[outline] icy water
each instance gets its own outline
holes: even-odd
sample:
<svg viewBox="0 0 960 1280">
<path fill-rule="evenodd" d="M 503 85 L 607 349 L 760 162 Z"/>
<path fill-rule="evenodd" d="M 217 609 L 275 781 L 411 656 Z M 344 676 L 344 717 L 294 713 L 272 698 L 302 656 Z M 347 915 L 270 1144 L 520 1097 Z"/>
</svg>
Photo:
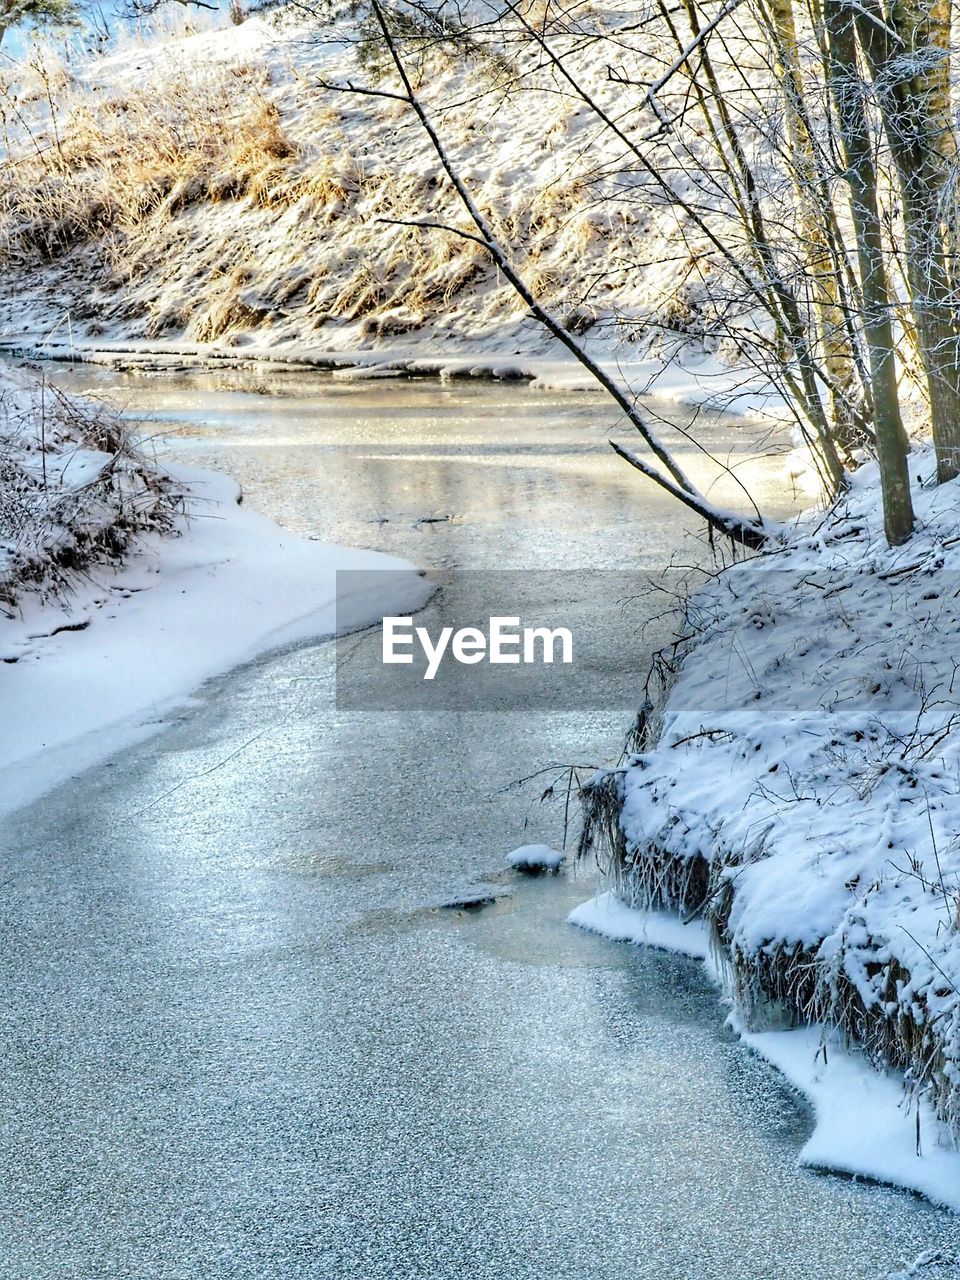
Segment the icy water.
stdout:
<svg viewBox="0 0 960 1280">
<path fill-rule="evenodd" d="M 525 840 L 559 840 L 563 806 L 537 803 L 540 789 L 500 789 L 552 760 L 600 761 L 613 755 L 631 712 L 345 714 L 333 704 L 334 646 L 323 644 L 275 655 L 210 684 L 157 737 L 7 820 L 1 837 L 4 874 L 0 1276 L 14 1280 L 313 1280 L 318 1277 L 535 1280 L 882 1280 L 928 1250 L 960 1251 L 960 1221 L 905 1195 L 796 1168 L 809 1116 L 776 1075 L 725 1032 L 717 994 L 694 962 L 585 935 L 564 923 L 568 910 L 593 892 L 589 876 L 525 880 L 502 872 L 503 853 Z M 538 395 L 525 388 L 280 379 L 262 388 L 249 376 L 148 379 L 84 370 L 58 378 L 155 414 L 174 457 L 229 470 L 243 481 L 249 502 L 309 534 L 399 552 L 426 564 L 593 567 L 625 552 L 652 566 L 697 553 L 677 512 L 606 452 L 607 410 L 585 397 Z M 444 906 L 479 890 L 497 899 L 480 912 Z M 767 467 L 767 496 L 790 507 Z M 958 1271 L 937 1265 L 917 1273 L 932 1280 Z M 714 439 L 743 440 L 718 423 Z"/>
</svg>

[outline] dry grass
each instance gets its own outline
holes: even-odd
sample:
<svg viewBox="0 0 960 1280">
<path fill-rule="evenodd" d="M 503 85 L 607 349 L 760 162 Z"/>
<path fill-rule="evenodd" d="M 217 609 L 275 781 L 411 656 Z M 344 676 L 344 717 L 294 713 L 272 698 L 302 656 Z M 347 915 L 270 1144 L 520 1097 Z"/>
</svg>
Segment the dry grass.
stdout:
<svg viewBox="0 0 960 1280">
<path fill-rule="evenodd" d="M 222 291 L 209 307 L 201 308 L 191 319 L 188 332 L 193 340 L 203 343 L 215 341 L 227 332 L 253 329 L 265 322 L 269 314 L 252 296 L 248 296 L 249 270 L 243 267 L 238 267 L 222 276 Z"/>
<path fill-rule="evenodd" d="M 382 150 L 356 147 L 363 130 L 338 102 L 320 102 L 292 128 L 284 121 L 287 99 L 272 92 L 264 65 L 199 64 L 174 71 L 155 62 L 142 83 L 122 93 L 115 77 L 106 91 L 81 85 L 50 61 L 36 64 L 29 88 L 0 81 L 0 124 L 9 159 L 0 171 L 0 267 L 22 270 L 92 246 L 86 262 L 97 266 L 93 290 L 70 309 L 75 319 L 132 323 L 148 337 L 181 335 L 205 343 L 301 310 L 307 325 L 357 324 L 360 334 L 378 340 L 415 330 L 485 289 L 507 315 L 524 308 L 512 293 L 496 288 L 489 258 L 478 245 L 448 232 L 395 225 L 398 219 L 432 217 L 459 226 L 464 218 L 451 191 L 428 165 L 408 164 L 398 173 Z M 566 278 L 603 231 L 586 207 L 583 183 L 570 176 L 507 204 L 494 183 L 480 199 L 500 237 L 518 247 L 536 296 L 564 306 Z M 241 269 L 249 274 L 243 283 L 219 278 Z M 473 144 L 467 119 L 461 141 Z M 63 270 L 78 270 L 75 256 Z"/>
<path fill-rule="evenodd" d="M 253 68 L 205 68 L 200 76 L 187 71 L 153 79 L 127 95 L 99 93 L 93 89 L 54 83 L 54 72 L 45 73 L 50 103 L 42 124 L 25 127 L 24 92 L 0 81 L 0 126 L 8 159 L 0 173 L 0 259 L 10 264 L 41 256 L 52 260 L 84 240 L 137 230 L 147 221 L 172 217 L 197 202 L 240 198 L 247 195 L 261 205 L 273 202 L 297 157 L 297 148 L 284 136 L 277 107 L 263 96 L 263 75 Z"/>
<path fill-rule="evenodd" d="M 39 383 L 31 393 L 7 386 L 0 390 L 0 604 L 11 609 L 27 590 L 48 597 L 64 596 L 94 564 L 118 564 L 143 534 L 169 530 L 182 504 L 168 481 L 152 464 L 118 418 L 99 406 L 71 399 L 50 386 Z"/>
<path fill-rule="evenodd" d="M 86 326 L 87 337 L 118 325 L 126 335 L 216 341 L 233 331 L 269 325 L 286 338 L 311 340 L 311 331 L 329 322 L 350 335 L 346 341 L 381 340 L 427 327 L 442 317 L 471 329 L 504 321 L 513 326 L 526 306 L 500 279 L 481 247 L 451 232 L 397 225 L 406 218 L 469 228 L 455 194 L 401 107 L 320 95 L 308 77 L 256 53 L 237 66 L 197 59 L 183 66 L 153 47 L 144 51 L 142 80 L 125 80 L 114 70 L 80 84 L 53 61 L 37 62 L 29 84 L 0 81 L 0 126 L 9 161 L 0 168 L 0 268 L 17 273 L 39 268 L 58 286 L 64 314 Z M 598 213 L 579 160 L 553 164 L 550 149 L 564 145 L 575 112 L 559 106 L 548 147 L 539 131 L 525 139 L 536 181 L 518 192 L 504 189 L 494 157 L 477 178 L 476 196 L 499 238 L 511 249 L 538 298 L 570 319 L 571 331 L 586 332 L 598 317 L 584 302 L 593 287 L 586 265 L 604 246 L 613 215 Z M 444 134 L 455 157 L 477 152 L 476 103 L 444 115 Z M 446 67 L 441 53 L 427 92 L 441 94 Z M 504 165 L 517 168 L 517 135 L 511 128 L 503 137 L 512 150 Z M 250 274 L 242 287 L 233 287 L 220 276 L 242 268 Z M 605 259 L 604 278 L 615 270 Z"/>
</svg>

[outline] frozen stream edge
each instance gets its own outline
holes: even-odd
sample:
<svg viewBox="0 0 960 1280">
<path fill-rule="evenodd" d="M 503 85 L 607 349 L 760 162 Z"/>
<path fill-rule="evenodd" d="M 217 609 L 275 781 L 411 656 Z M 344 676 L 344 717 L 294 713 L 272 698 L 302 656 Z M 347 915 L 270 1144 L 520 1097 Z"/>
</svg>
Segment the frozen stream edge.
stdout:
<svg viewBox="0 0 960 1280">
<path fill-rule="evenodd" d="M 413 564 L 395 557 L 302 538 L 240 504 L 240 487 L 228 476 L 185 466 L 167 466 L 163 469 L 184 487 L 186 513 L 173 536 L 150 538 L 117 571 L 102 567 L 59 608 L 25 597 L 18 618 L 4 622 L 0 654 L 5 664 L 3 688 L 5 732 L 0 733 L 0 813 L 16 809 L 163 728 L 170 713 L 183 705 L 204 682 L 276 649 L 366 627 L 386 613 L 418 608 L 433 590 Z M 348 602 L 336 596 L 337 570 L 378 571 L 375 592 Z"/>
<path fill-rule="evenodd" d="M 917 1193 L 946 1208 L 960 1212 L 960 1153 L 937 1145 L 937 1123 L 928 1105 L 921 1100 L 917 1107 L 908 1104 L 903 1076 L 895 1072 L 878 1073 L 859 1053 L 843 1046 L 835 1030 L 823 1024 L 760 1032 L 748 1031 L 736 1011 L 731 1012 L 727 1021 L 747 1047 L 773 1065 L 811 1103 L 815 1129 L 799 1154 L 800 1166 L 852 1175 Z M 706 923 L 698 920 L 684 925 L 678 916 L 665 911 L 647 911 L 629 907 L 608 890 L 576 907 L 567 918 L 571 924 L 617 941 L 650 946 L 701 960 L 712 979 L 722 988 L 722 962 L 713 955 Z M 917 1154 L 918 1132 L 921 1155 Z"/>
</svg>

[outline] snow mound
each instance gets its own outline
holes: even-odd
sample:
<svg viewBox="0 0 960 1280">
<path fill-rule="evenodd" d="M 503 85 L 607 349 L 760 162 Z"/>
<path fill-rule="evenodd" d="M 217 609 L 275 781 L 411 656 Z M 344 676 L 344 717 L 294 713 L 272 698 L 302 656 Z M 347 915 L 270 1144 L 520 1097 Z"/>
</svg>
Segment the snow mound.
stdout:
<svg viewBox="0 0 960 1280">
<path fill-rule="evenodd" d="M 877 1072 L 857 1052 L 846 1050 L 828 1027 L 814 1025 L 790 1030 L 742 1034 L 743 1043 L 771 1063 L 811 1102 L 815 1119 L 814 1131 L 800 1152 L 800 1163 L 807 1167 L 850 1174 L 918 1193 L 945 1207 L 960 1210 L 960 1153 L 937 1144 L 938 1125 L 929 1104 L 905 1105 L 903 1076 Z"/>
<path fill-rule="evenodd" d="M 934 486 L 935 459 L 927 448 L 910 456 L 918 523 L 910 542 L 892 550 L 883 539 L 878 471 L 864 466 L 838 509 L 805 519 L 779 553 L 742 563 L 713 579 L 688 605 L 688 632 L 659 717 L 656 741 L 592 782 L 599 835 L 605 838 L 611 882 L 626 900 L 648 908 L 703 914 L 727 962 L 730 989 L 745 1025 L 755 1030 L 794 1023 L 828 1025 L 850 1040 L 880 1073 L 892 1071 L 911 1114 L 929 1115 L 931 1128 L 907 1184 L 932 1195 L 923 1172 L 942 1158 L 931 1131 L 948 1144 L 960 1137 L 960 685 L 960 526 L 957 482 Z M 868 1129 L 843 1128 L 846 1155 L 833 1164 L 867 1169 L 887 1181 L 904 1178 L 880 1166 Z"/>
<path fill-rule="evenodd" d="M 543 871 L 557 871 L 565 860 L 566 854 L 544 844 L 531 844 L 517 847 L 506 856 L 507 865 L 516 869 L 532 872 Z"/>
</svg>

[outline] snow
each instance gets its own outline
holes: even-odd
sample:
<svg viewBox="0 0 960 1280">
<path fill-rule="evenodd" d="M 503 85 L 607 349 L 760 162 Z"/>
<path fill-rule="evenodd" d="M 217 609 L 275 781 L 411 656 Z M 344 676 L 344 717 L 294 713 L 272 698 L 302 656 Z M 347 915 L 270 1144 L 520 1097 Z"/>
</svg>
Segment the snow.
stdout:
<svg viewBox="0 0 960 1280">
<path fill-rule="evenodd" d="M 518 847 L 506 855 L 507 866 L 527 871 L 546 870 L 557 871 L 564 861 L 566 856 L 564 852 L 556 850 L 544 844 L 529 844 Z"/>
<path fill-rule="evenodd" d="M 814 1119 L 813 1132 L 798 1155 L 801 1166 L 859 1176 L 922 1194 L 934 1202 L 960 1211 L 960 1153 L 938 1145 L 939 1127 L 927 1103 L 906 1105 L 902 1074 L 877 1072 L 856 1052 L 844 1048 L 834 1030 L 818 1024 L 777 1031 L 748 1032 L 736 1011 L 728 1019 L 746 1047 L 772 1064 L 810 1103 Z M 711 964 L 708 931 L 701 921 L 685 926 L 675 914 L 629 907 L 608 890 L 576 907 L 569 915 L 569 923 L 616 940 L 651 946 L 705 961 L 709 973 L 716 980 L 718 973 Z M 917 1154 L 918 1111 L 921 1155 Z"/>
<path fill-rule="evenodd" d="M 941 1205 L 960 1211 L 960 1153 L 938 1146 L 938 1125 L 927 1103 L 906 1105 L 903 1077 L 874 1071 L 857 1053 L 844 1050 L 829 1029 L 817 1024 L 787 1031 L 752 1033 L 740 1031 L 745 1045 L 774 1065 L 811 1103 L 815 1117 L 814 1132 L 800 1151 L 800 1163 L 806 1167 L 848 1173 L 916 1192 Z M 919 1113 L 920 1154 L 916 1151 Z"/>
<path fill-rule="evenodd" d="M 89 587 L 78 591 L 63 605 L 44 604 L 26 595 L 14 619 L 0 620 L 0 693 L 5 711 L 0 741 L 0 813 L 25 804 L 47 790 L 158 730 L 205 681 L 272 649 L 366 626 L 388 613 L 417 608 L 431 590 L 413 566 L 391 557 L 300 538 L 238 504 L 238 486 L 226 477 L 189 468 L 168 469 L 191 496 L 177 537 L 151 537 L 123 568 L 94 570 Z M 336 603 L 337 570 L 377 571 L 367 593 Z"/>
<path fill-rule="evenodd" d="M 604 891 L 575 908 L 567 917 L 570 923 L 588 931 L 600 934 L 615 940 L 651 946 L 706 961 L 709 953 L 709 936 L 703 922 L 699 920 L 684 924 L 678 916 L 667 911 L 643 910 L 629 907 L 611 891 Z"/>
<path fill-rule="evenodd" d="M 225 198 L 165 201 L 142 221 L 109 232 L 113 270 L 105 280 L 96 238 L 45 264 L 30 256 L 31 296 L 25 299 L 19 270 L 0 275 L 0 335 L 19 351 L 85 353 L 145 343 L 192 356 L 341 360 L 376 377 L 420 362 L 454 376 L 483 371 L 531 374 L 542 387 L 589 387 L 588 375 L 535 323 L 479 247 L 442 231 L 392 226 L 382 215 L 426 217 L 460 225 L 463 214 L 451 192 L 437 182 L 437 158 L 411 115 L 395 104 L 315 89 L 319 81 L 362 80 L 354 9 L 333 10 L 322 31 L 292 7 L 233 26 L 128 47 L 63 68 L 60 132 L 69 135 L 71 119 L 92 120 L 109 135 L 108 154 L 133 153 L 151 128 L 173 127 L 183 110 L 188 135 L 208 118 L 214 127 L 199 175 L 215 183 L 238 170 L 227 136 L 267 104 L 292 150 L 288 157 L 265 156 L 253 189 Z M 482 209 L 494 211 L 497 233 L 516 247 L 525 277 L 559 318 L 586 314 L 585 347 L 634 390 L 684 402 L 720 404 L 735 412 L 789 419 L 779 395 L 748 366 L 733 372 L 718 353 L 706 354 L 699 336 L 656 319 L 673 314 L 690 279 L 686 253 L 677 254 L 675 212 L 641 196 L 629 171 L 603 179 L 609 200 L 597 200 L 596 175 L 623 166 L 619 143 L 597 130 L 580 103 L 558 89 L 537 51 L 516 49 L 526 91 L 506 96 L 482 67 L 440 62 L 423 86 L 428 108 L 443 102 L 443 142 Z M 34 71 L 24 66 L 17 104 L 30 129 L 21 140 L 28 159 L 49 122 Z M 602 98 L 613 95 L 603 44 L 587 39 L 574 59 L 583 82 Z M 102 202 L 115 201 L 118 180 L 77 170 L 83 197 L 109 179 Z M 238 303 L 261 318 L 209 326 Z M 629 6 L 605 14 L 615 24 L 633 20 Z M 140 175 L 120 174 L 142 184 L 150 180 L 148 152 Z M 230 103 L 229 115 L 217 123 L 222 100 Z"/>
<path fill-rule="evenodd" d="M 733 369 L 714 355 L 709 355 L 690 344 L 673 348 L 669 359 L 619 356 L 616 360 L 600 361 L 606 372 L 616 372 L 624 383 L 640 394 L 691 407 L 716 405 L 739 417 L 764 421 L 778 420 L 786 413 L 782 396 L 758 374 Z M 595 383 L 585 369 L 570 360 L 565 361 L 531 358 L 524 365 L 532 373 L 532 386 L 545 389 L 573 391 L 595 389 Z M 599 351 L 603 352 L 603 344 L 598 344 Z"/>
</svg>

